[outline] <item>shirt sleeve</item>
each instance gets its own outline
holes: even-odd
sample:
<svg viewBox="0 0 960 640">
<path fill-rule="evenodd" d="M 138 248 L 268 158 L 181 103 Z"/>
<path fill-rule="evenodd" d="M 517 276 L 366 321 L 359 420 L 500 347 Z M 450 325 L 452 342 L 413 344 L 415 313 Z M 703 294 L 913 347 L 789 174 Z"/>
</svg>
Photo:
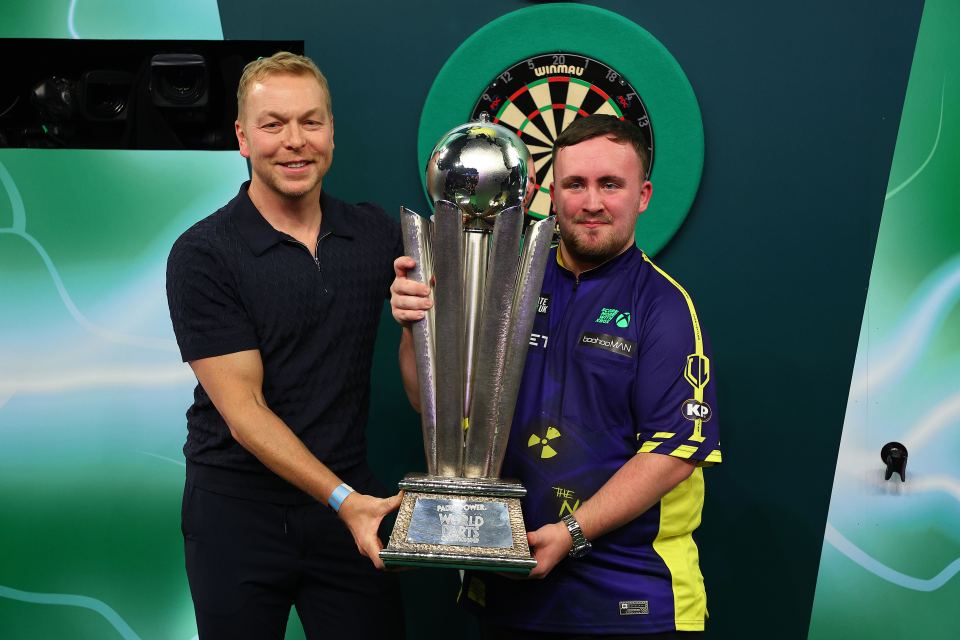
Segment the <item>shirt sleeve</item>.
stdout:
<svg viewBox="0 0 960 640">
<path fill-rule="evenodd" d="M 640 452 L 654 452 L 697 461 L 701 467 L 720 463 L 722 459 L 719 443 L 719 421 L 716 412 L 716 383 L 712 368 L 709 345 L 701 327 L 692 300 L 678 284 L 674 290 L 661 297 L 645 319 L 635 392 L 635 410 L 638 417 L 637 436 Z"/>
<path fill-rule="evenodd" d="M 390 222 L 390 236 L 392 239 L 392 243 L 390 263 L 389 283 L 392 285 L 394 275 L 393 262 L 400 257 L 406 255 L 403 241 L 402 226 L 399 220 L 387 215 L 384 211 L 384 215 Z M 388 284 L 386 299 L 390 298 L 389 284 Z"/>
<path fill-rule="evenodd" d="M 394 259 L 405 255 L 405 250 L 402 232 L 402 226 L 399 220 L 391 218 L 393 222 L 395 239 Z"/>
<path fill-rule="evenodd" d="M 175 243 L 168 259 L 166 284 L 169 310 L 176 339 L 184 362 L 258 348 L 259 344 L 253 324 L 236 288 L 236 276 L 226 268 L 222 256 L 206 243 L 190 237 L 188 232 Z"/>
</svg>

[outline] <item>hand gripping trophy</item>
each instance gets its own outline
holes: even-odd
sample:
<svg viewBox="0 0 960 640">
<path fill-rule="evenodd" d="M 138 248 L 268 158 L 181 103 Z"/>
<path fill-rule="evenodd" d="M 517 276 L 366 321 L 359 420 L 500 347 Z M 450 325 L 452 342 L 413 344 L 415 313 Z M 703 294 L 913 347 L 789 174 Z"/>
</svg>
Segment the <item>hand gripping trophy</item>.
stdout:
<svg viewBox="0 0 960 640">
<path fill-rule="evenodd" d="M 405 250 L 418 264 L 408 277 L 434 285 L 434 308 L 412 327 L 420 388 L 422 425 L 428 473 L 406 475 L 399 485 L 406 492 L 388 545 L 380 554 L 386 565 L 418 565 L 528 572 L 537 564 L 530 555 L 519 500 L 527 492 L 519 482 L 499 478 L 555 222 L 552 216 L 530 225 L 523 235 L 524 202 L 532 192 L 534 177 L 530 153 L 514 132 L 484 118 L 456 127 L 441 138 L 430 157 L 426 171 L 429 195 L 435 206 L 432 221 L 402 207 L 401 216 Z"/>
</svg>

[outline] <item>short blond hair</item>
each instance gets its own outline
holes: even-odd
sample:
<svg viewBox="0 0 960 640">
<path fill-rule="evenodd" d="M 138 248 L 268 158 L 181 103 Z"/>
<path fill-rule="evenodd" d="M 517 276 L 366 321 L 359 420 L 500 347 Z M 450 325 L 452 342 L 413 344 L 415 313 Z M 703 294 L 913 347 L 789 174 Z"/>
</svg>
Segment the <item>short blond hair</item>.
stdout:
<svg viewBox="0 0 960 640">
<path fill-rule="evenodd" d="M 244 69 L 239 82 L 237 91 L 238 117 L 242 117 L 246 95 L 253 84 L 273 75 L 312 76 L 320 86 L 326 98 L 326 107 L 328 112 L 332 117 L 332 101 L 327 80 L 324 75 L 312 60 L 308 57 L 285 51 L 281 51 L 265 58 L 260 58 L 247 64 Z"/>
</svg>

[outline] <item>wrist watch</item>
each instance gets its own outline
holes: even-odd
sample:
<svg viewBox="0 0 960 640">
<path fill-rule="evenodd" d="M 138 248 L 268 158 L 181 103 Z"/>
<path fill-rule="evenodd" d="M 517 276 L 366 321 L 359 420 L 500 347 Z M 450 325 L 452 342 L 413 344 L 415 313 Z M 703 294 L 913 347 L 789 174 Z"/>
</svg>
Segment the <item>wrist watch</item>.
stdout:
<svg viewBox="0 0 960 640">
<path fill-rule="evenodd" d="M 588 554 L 592 548 L 591 542 L 586 539 L 583 534 L 580 525 L 572 514 L 568 514 L 562 518 L 563 523 L 565 524 L 570 534 L 573 541 L 573 545 L 568 554 L 572 558 L 581 558 Z"/>
</svg>

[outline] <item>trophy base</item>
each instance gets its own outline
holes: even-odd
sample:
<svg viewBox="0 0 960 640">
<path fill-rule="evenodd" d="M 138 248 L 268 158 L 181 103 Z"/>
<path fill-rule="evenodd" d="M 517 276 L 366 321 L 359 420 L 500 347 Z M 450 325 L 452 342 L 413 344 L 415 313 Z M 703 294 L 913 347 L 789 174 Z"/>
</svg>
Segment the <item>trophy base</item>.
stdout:
<svg viewBox="0 0 960 640">
<path fill-rule="evenodd" d="M 386 566 L 412 566 L 500 571 L 527 574 L 536 564 L 530 553 L 519 500 L 526 492 L 520 483 L 498 479 L 449 478 L 409 473 L 399 484 L 405 492 L 388 545 L 379 554 Z"/>
</svg>

